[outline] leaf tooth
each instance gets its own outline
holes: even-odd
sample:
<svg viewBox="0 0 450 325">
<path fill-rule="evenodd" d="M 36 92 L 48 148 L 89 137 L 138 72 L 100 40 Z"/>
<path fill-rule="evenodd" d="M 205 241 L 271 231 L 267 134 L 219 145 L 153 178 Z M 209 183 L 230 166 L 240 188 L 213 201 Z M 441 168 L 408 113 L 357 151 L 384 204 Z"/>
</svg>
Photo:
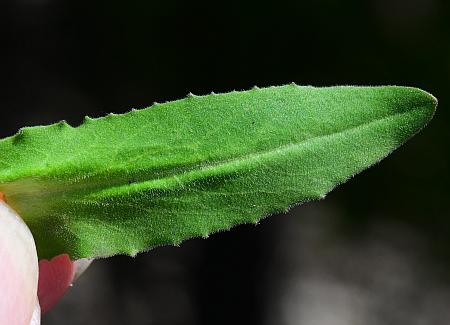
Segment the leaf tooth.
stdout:
<svg viewBox="0 0 450 325">
<path fill-rule="evenodd" d="M 57 123 L 55 125 L 62 128 L 65 127 L 70 127 L 70 126 L 67 122 L 66 120 L 62 120 Z"/>
<path fill-rule="evenodd" d="M 210 95 L 214 95 L 217 94 L 213 91 L 211 91 Z"/>
<path fill-rule="evenodd" d="M 190 91 L 187 95 L 188 98 L 192 98 L 196 96 L 197 95 L 195 95 L 191 92 Z"/>
<path fill-rule="evenodd" d="M 223 228 L 223 231 L 230 231 L 233 226 L 233 224 L 229 223 L 227 224 L 225 224 Z"/>
<path fill-rule="evenodd" d="M 290 85 L 293 86 L 297 87 L 298 86 L 295 82 L 291 82 Z"/>
<path fill-rule="evenodd" d="M 292 206 L 288 206 L 288 207 L 284 209 L 283 208 L 281 212 L 285 214 L 289 213 L 290 209 L 291 211 Z"/>
<path fill-rule="evenodd" d="M 23 135 L 28 134 L 29 132 L 29 127 L 23 127 L 19 129 L 18 134 Z"/>
<path fill-rule="evenodd" d="M 127 252 L 128 254 L 128 255 L 134 258 L 136 257 L 139 252 L 139 250 L 135 249 L 131 249 Z"/>
<path fill-rule="evenodd" d="M 89 123 L 93 121 L 93 118 L 89 117 L 90 116 L 85 116 L 84 119 L 83 123 Z"/>
<path fill-rule="evenodd" d="M 17 144 L 17 143 L 22 141 L 26 138 L 24 137 L 28 137 L 28 132 L 26 127 L 22 127 L 24 128 L 20 128 L 16 134 L 12 137 L 13 144 Z"/>
<path fill-rule="evenodd" d="M 17 134 L 20 138 L 27 137 L 30 135 L 30 129 L 32 128 L 28 127 L 23 127 L 21 128 L 20 128 Z"/>
<path fill-rule="evenodd" d="M 255 84 L 252 88 L 252 90 L 259 90 L 260 88 L 256 85 Z"/>
</svg>

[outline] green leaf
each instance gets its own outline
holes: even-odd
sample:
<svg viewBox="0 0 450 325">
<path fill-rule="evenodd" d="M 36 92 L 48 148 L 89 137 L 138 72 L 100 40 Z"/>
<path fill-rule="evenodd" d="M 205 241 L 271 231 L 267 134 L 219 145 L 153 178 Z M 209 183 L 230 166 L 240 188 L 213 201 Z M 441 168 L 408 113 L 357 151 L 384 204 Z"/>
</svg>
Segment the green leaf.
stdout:
<svg viewBox="0 0 450 325">
<path fill-rule="evenodd" d="M 18 134 L 0 141 L 0 191 L 4 192 L 10 205 L 18 211 L 30 228 L 35 238 L 40 258 L 48 258 L 66 251 L 73 258 L 107 256 L 123 253 L 132 255 L 159 245 L 176 244 L 190 237 L 202 236 L 243 223 L 254 223 L 273 212 L 286 211 L 294 204 L 321 198 L 338 184 L 382 159 L 422 128 L 433 116 L 437 102 L 431 95 L 419 89 L 403 87 L 341 87 L 319 88 L 288 85 L 218 95 L 194 96 L 121 115 L 112 114 L 98 119 L 86 118 L 82 126 L 72 127 L 65 123 L 21 129 Z"/>
</svg>

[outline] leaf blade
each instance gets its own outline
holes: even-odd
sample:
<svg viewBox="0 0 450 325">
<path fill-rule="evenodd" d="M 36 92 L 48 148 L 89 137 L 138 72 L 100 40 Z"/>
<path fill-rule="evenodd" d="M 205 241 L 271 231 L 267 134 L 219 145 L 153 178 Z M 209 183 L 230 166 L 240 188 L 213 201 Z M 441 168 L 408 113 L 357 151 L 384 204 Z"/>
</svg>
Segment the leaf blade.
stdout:
<svg viewBox="0 0 450 325">
<path fill-rule="evenodd" d="M 432 118 L 437 101 L 430 95 L 418 89 L 403 87 L 341 87 L 319 88 L 288 85 L 219 95 L 197 96 L 122 115 L 90 120 L 76 129 L 62 123 L 50 126 L 25 129 L 18 135 L 0 141 L 0 152 L 16 160 L 0 158 L 0 187 L 34 232 L 40 256 L 47 257 L 66 251 L 74 258 L 111 255 L 119 253 L 134 254 L 158 245 L 176 243 L 189 237 L 202 236 L 245 222 L 255 222 L 263 216 L 287 209 L 290 205 L 322 197 L 338 184 L 383 158 L 423 127 Z"/>
</svg>

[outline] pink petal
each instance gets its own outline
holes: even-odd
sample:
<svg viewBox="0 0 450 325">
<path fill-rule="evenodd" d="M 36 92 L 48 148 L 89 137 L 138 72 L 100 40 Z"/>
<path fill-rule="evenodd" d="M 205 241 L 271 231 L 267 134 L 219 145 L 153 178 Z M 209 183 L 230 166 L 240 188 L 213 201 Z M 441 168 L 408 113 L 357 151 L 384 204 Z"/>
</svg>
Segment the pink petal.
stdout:
<svg viewBox="0 0 450 325">
<path fill-rule="evenodd" d="M 67 254 L 63 254 L 55 257 L 49 261 L 47 260 L 39 260 L 39 273 L 38 292 L 38 296 L 42 314 L 51 309 L 63 296 L 73 281 L 74 275 L 74 265 Z"/>
</svg>

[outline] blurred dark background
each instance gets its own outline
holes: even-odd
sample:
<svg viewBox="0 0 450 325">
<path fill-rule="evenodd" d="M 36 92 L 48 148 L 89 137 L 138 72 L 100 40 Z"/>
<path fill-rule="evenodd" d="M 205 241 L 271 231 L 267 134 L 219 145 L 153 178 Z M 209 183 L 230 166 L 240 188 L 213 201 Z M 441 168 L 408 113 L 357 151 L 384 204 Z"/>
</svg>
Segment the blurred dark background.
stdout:
<svg viewBox="0 0 450 325">
<path fill-rule="evenodd" d="M 324 200 L 297 207 L 287 214 L 273 216 L 256 226 L 244 225 L 227 232 L 213 235 L 208 240 L 196 239 L 184 243 L 180 248 L 164 247 L 133 257 L 118 257 L 96 261 L 56 308 L 44 317 L 43 324 L 157 324 L 272 324 L 276 325 L 405 324 L 448 324 L 450 320 L 450 255 L 449 162 L 450 2 L 443 0 L 411 0 L 203 1 L 109 1 L 1 0 L 0 12 L 0 136 L 11 135 L 23 126 L 45 124 L 65 119 L 73 125 L 79 124 L 85 115 L 96 116 L 149 106 L 153 102 L 177 99 L 189 93 L 202 94 L 289 83 L 322 86 L 342 84 L 369 85 L 397 84 L 420 87 L 434 94 L 441 101 L 435 118 L 425 130 L 384 161 L 335 190 Z"/>
</svg>

